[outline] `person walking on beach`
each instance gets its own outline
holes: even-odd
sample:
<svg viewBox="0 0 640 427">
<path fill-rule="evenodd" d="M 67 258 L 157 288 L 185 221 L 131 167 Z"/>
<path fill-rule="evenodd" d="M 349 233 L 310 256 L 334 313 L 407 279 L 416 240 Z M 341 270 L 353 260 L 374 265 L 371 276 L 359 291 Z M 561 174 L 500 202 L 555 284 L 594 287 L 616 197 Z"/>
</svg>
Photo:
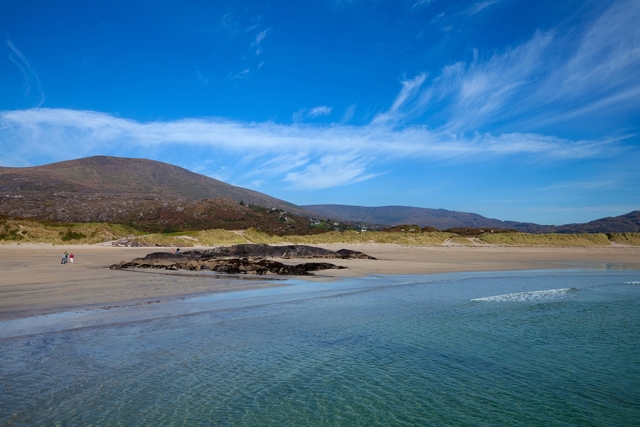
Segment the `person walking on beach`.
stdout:
<svg viewBox="0 0 640 427">
<path fill-rule="evenodd" d="M 64 264 L 67 264 L 69 260 L 69 255 L 67 251 L 65 251 L 64 254 Z"/>
<path fill-rule="evenodd" d="M 74 254 L 72 253 L 70 253 L 69 258 L 70 263 L 73 263 L 74 261 Z"/>
</svg>

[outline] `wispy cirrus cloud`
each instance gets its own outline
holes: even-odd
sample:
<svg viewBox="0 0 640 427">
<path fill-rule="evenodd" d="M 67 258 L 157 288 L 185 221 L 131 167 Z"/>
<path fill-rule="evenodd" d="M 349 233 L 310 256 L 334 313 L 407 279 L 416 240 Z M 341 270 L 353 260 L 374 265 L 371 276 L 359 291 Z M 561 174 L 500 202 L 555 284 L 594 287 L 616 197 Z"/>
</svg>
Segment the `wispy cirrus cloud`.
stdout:
<svg viewBox="0 0 640 427">
<path fill-rule="evenodd" d="M 332 108 L 327 106 L 319 106 L 309 109 L 302 109 L 297 111 L 293 114 L 292 118 L 294 122 L 298 122 L 308 118 L 313 118 L 317 117 L 330 115 L 332 111 Z"/>
<path fill-rule="evenodd" d="M 220 118 L 204 118 L 149 122 L 130 120 L 99 112 L 37 108 L 28 110 L 0 112 L 0 151 L 13 153 L 11 158 L 2 158 L 6 166 L 23 166 L 99 154 L 170 159 L 175 163 L 211 176 L 232 177 L 232 183 L 245 186 L 267 181 L 283 183 L 293 189 L 312 190 L 341 186 L 369 180 L 407 161 L 469 164 L 507 158 L 528 161 L 568 161 L 612 157 L 631 149 L 627 143 L 629 131 L 619 133 L 611 114 L 628 119 L 640 108 L 640 48 L 632 41 L 640 39 L 640 12 L 634 1 L 618 2 L 606 11 L 587 28 L 569 33 L 554 31 L 537 32 L 525 43 L 485 56 L 477 51 L 470 61 L 450 64 L 433 77 L 425 73 L 401 80 L 398 94 L 387 109 L 380 112 L 367 124 L 356 126 L 343 123 L 322 124 L 303 123 L 305 119 L 329 116 L 333 110 L 327 105 L 297 111 L 291 124 L 268 122 L 243 122 Z M 540 131 L 540 127 L 551 123 L 575 127 L 577 117 L 595 123 L 606 112 L 608 132 L 599 132 L 596 137 L 568 138 Z"/>
<path fill-rule="evenodd" d="M 311 190 L 350 184 L 369 179 L 382 173 L 389 164 L 407 159 L 425 161 L 472 162 L 508 156 L 522 156 L 541 159 L 576 159 L 615 154 L 620 149 L 618 140 L 592 141 L 577 141 L 532 134 L 454 134 L 444 131 L 433 131 L 421 126 L 406 126 L 401 129 L 377 125 L 351 126 L 335 124 L 323 126 L 295 124 L 247 123 L 215 118 L 182 120 L 163 122 L 140 122 L 97 112 L 41 108 L 21 111 L 0 112 L 0 149 L 20 147 L 20 158 L 40 163 L 98 154 L 108 154 L 129 157 L 153 157 L 153 153 L 163 153 L 163 158 L 171 158 L 172 153 L 190 153 L 193 164 L 186 164 L 183 156 L 178 156 L 176 163 L 191 169 L 201 166 L 203 159 L 217 159 L 227 176 L 234 176 L 234 182 L 240 184 L 256 181 L 256 175 L 285 183 L 291 188 Z M 202 172 L 216 177 L 220 172 L 214 167 Z"/>
<path fill-rule="evenodd" d="M 199 82 L 205 86 L 209 84 L 211 80 L 208 76 L 207 78 L 200 69 L 199 67 L 196 67 L 196 76 Z"/>
<path fill-rule="evenodd" d="M 319 106 L 311 109 L 308 114 L 310 117 L 314 117 L 328 115 L 330 114 L 332 110 L 330 107 L 324 106 Z"/>
<path fill-rule="evenodd" d="M 230 12 L 223 15 L 219 23 L 219 27 L 220 33 L 227 43 L 235 45 L 238 52 L 238 60 L 239 66 L 236 70 L 232 71 L 227 74 L 228 79 L 233 80 L 240 80 L 249 78 L 265 64 L 264 59 L 256 59 L 264 54 L 264 41 L 271 32 L 273 28 L 265 28 L 260 23 L 260 17 L 254 18 L 248 18 L 242 13 L 232 13 Z M 201 81 L 200 74 L 197 78 Z"/>
<path fill-rule="evenodd" d="M 484 1 L 475 3 L 468 9 L 466 11 L 467 14 L 472 15 L 476 14 L 486 8 L 498 2 L 500 0 L 488 0 Z"/>
<path fill-rule="evenodd" d="M 420 8 L 427 5 L 432 1 L 430 0 L 418 0 L 413 2 L 411 7 L 412 9 L 419 8 Z"/>
<path fill-rule="evenodd" d="M 313 190 L 336 187 L 348 183 L 352 184 L 370 179 L 380 174 L 368 173 L 370 162 L 361 156 L 362 153 L 343 153 L 341 154 L 334 154 L 322 155 L 314 162 L 307 165 L 303 169 L 292 171 L 285 174 L 284 181 L 289 184 L 290 189 Z"/>
<path fill-rule="evenodd" d="M 377 115 L 372 122 L 373 125 L 394 125 L 406 122 L 417 110 L 422 113 L 423 100 L 425 96 L 424 92 L 420 97 L 422 86 L 427 76 L 423 73 L 411 79 L 405 80 L 401 82 L 402 88 L 400 92 L 395 99 L 390 109 Z"/>
<path fill-rule="evenodd" d="M 358 105 L 354 104 L 348 107 L 344 113 L 342 119 L 341 118 L 341 123 L 347 123 L 351 121 L 354 117 L 357 106 Z"/>
<path fill-rule="evenodd" d="M 229 74 L 228 76 L 230 80 L 234 80 L 245 79 L 249 78 L 251 75 L 252 71 L 249 67 L 238 72 L 234 72 Z"/>
<path fill-rule="evenodd" d="M 38 93 L 38 99 L 36 107 L 40 107 L 44 102 L 45 98 L 41 83 L 36 72 L 31 66 L 27 59 L 15 46 L 10 40 L 6 40 L 7 45 L 13 53 L 9 55 L 9 59 L 16 65 L 23 75 L 24 79 L 24 84 L 25 96 L 29 96 L 31 92 L 32 86 L 34 86 Z"/>
<path fill-rule="evenodd" d="M 260 55 L 263 51 L 261 47 L 260 47 L 262 42 L 266 37 L 270 30 L 271 29 L 266 29 L 262 31 L 261 31 L 255 36 L 255 40 L 254 41 L 251 45 L 251 49 L 253 49 L 256 55 Z"/>
<path fill-rule="evenodd" d="M 566 105 L 568 108 L 560 114 L 547 115 L 544 119 L 550 122 L 555 122 L 601 112 L 609 111 L 615 114 L 622 109 L 636 109 L 640 107 L 640 44 L 636 41 L 640 40 L 640 5 L 635 1 L 623 1 L 616 3 L 599 17 L 577 40 L 570 37 L 558 38 L 560 42 L 575 46 L 571 56 L 555 70 L 549 71 L 548 76 L 541 84 L 539 93 L 530 94 L 529 101 Z"/>
<path fill-rule="evenodd" d="M 561 189 L 566 190 L 566 189 L 573 190 L 592 190 L 597 189 L 614 190 L 620 186 L 621 182 L 617 180 L 609 179 L 599 179 L 595 180 L 575 181 L 567 182 L 563 182 L 541 188 L 539 189 L 540 191 Z"/>
<path fill-rule="evenodd" d="M 429 80 L 424 73 L 402 81 L 402 89 L 391 108 L 377 116 L 374 122 L 400 124 L 418 118 L 427 123 L 447 123 L 442 127 L 454 132 L 463 132 L 480 129 L 497 123 L 510 124 L 513 129 L 538 129 L 545 125 L 562 123 L 579 118 L 603 122 L 621 114 L 627 117 L 640 108 L 640 46 L 637 42 L 640 37 L 640 7 L 636 1 L 630 0 L 615 3 L 590 25 L 584 28 L 563 32 L 557 30 L 539 31 L 523 44 L 494 53 L 485 59 L 477 50 L 471 61 L 452 64 L 443 68 L 440 74 Z"/>
</svg>

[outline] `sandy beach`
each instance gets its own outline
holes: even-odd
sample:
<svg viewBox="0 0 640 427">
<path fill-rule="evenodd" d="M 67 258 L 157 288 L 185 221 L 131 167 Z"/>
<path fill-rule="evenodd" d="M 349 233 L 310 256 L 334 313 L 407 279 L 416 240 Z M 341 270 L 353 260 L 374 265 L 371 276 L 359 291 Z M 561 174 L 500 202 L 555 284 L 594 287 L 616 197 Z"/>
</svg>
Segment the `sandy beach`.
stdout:
<svg viewBox="0 0 640 427">
<path fill-rule="evenodd" d="M 170 248 L 129 248 L 94 245 L 58 246 L 28 244 L 0 246 L 0 320 L 4 320 L 85 308 L 97 308 L 123 305 L 156 303 L 186 296 L 282 285 L 280 280 L 266 280 L 262 277 L 229 278 L 189 272 L 167 272 L 160 270 L 109 270 L 110 265 L 159 251 L 170 251 Z M 319 245 L 334 250 L 345 248 L 360 251 L 377 258 L 377 260 L 327 260 L 335 264 L 345 266 L 346 270 L 326 270 L 304 279 L 317 280 L 373 274 L 421 274 L 459 272 L 590 267 L 601 267 L 608 264 L 640 269 L 640 247 L 617 246 L 597 248 L 501 247 L 410 247 L 394 245 L 368 244 L 364 245 Z M 75 255 L 74 264 L 61 265 L 60 260 L 65 250 Z M 301 263 L 309 260 L 280 260 L 287 263 Z"/>
</svg>

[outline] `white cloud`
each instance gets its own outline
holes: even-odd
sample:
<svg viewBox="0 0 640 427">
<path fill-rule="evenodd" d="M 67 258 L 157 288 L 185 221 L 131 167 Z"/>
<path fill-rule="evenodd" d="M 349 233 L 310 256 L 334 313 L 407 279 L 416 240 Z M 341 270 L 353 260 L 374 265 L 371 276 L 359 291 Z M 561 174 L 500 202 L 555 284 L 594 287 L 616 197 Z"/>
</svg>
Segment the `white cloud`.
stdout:
<svg viewBox="0 0 640 427">
<path fill-rule="evenodd" d="M 617 180 L 605 180 L 599 179 L 597 180 L 576 181 L 568 182 L 563 182 L 541 188 L 539 189 L 540 191 L 555 190 L 561 189 L 564 190 L 577 190 L 581 191 L 583 190 L 606 189 L 614 190 L 620 187 L 621 182 Z"/>
<path fill-rule="evenodd" d="M 218 118 L 185 119 L 172 121 L 140 122 L 97 112 L 38 108 L 28 110 L 0 112 L 0 152 L 12 154 L 1 158 L 5 166 L 24 166 L 98 154 L 140 157 L 178 158 L 181 166 L 194 169 L 206 162 L 219 166 L 207 166 L 208 175 L 232 177 L 237 184 L 278 180 L 296 189 L 330 188 L 371 179 L 389 169 L 394 162 L 417 161 L 427 164 L 438 162 L 484 162 L 494 159 L 516 158 L 528 161 L 551 161 L 608 157 L 622 153 L 628 143 L 621 138 L 571 139 L 536 133 L 536 125 L 566 119 L 570 128 L 577 125 L 576 119 L 596 119 L 606 112 L 628 117 L 640 107 L 640 49 L 634 41 L 640 39 L 640 12 L 636 2 L 619 2 L 581 32 L 562 35 L 555 31 L 539 32 L 523 44 L 485 58 L 477 51 L 470 63 L 459 62 L 443 68 L 439 75 L 429 80 L 426 72 L 402 80 L 400 91 L 389 108 L 377 114 L 369 124 L 356 126 L 339 123 L 323 125 L 303 123 L 305 119 L 330 115 L 333 108 L 323 105 L 298 111 L 293 116 L 293 124 L 242 122 Z M 501 133 L 484 131 L 498 120 L 503 122 Z M 430 126 L 411 124 L 413 120 L 423 123 L 437 123 Z M 354 106 L 344 115 L 351 119 Z"/>
<path fill-rule="evenodd" d="M 227 13 L 221 18 L 219 26 L 223 40 L 220 42 L 226 42 L 235 44 L 238 43 L 248 48 L 240 50 L 239 57 L 239 68 L 227 74 L 230 80 L 236 80 L 247 79 L 251 76 L 264 65 L 264 60 L 258 60 L 258 57 L 262 58 L 265 51 L 262 45 L 267 35 L 271 32 L 271 28 L 259 30 L 264 27 L 259 23 L 261 20 L 259 16 L 253 19 L 243 18 L 244 14 L 239 14 Z M 206 84 L 204 80 L 198 75 L 199 80 Z"/>
<path fill-rule="evenodd" d="M 498 2 L 500 0 L 486 0 L 486 1 L 475 3 L 465 12 L 468 14 L 473 15 L 494 4 Z"/>
<path fill-rule="evenodd" d="M 293 171 L 286 174 L 284 181 L 288 183 L 291 189 L 306 190 L 315 190 L 334 187 L 363 181 L 372 178 L 375 174 L 367 173 L 369 164 L 367 160 L 353 154 L 323 155 L 315 162 L 298 171 Z"/>
<path fill-rule="evenodd" d="M 411 8 L 413 9 L 416 8 L 420 8 L 429 4 L 431 0 L 418 0 L 414 2 Z"/>
<path fill-rule="evenodd" d="M 257 56 L 261 55 L 264 51 L 261 47 L 262 42 L 270 31 L 270 29 L 267 29 L 262 31 L 257 34 L 254 41 L 251 45 L 250 48 L 254 50 L 255 55 Z"/>
<path fill-rule="evenodd" d="M 563 123 L 576 127 L 575 119 L 589 120 L 590 124 L 601 121 L 607 126 L 612 118 L 634 114 L 640 107 L 640 39 L 640 8 L 637 1 L 629 0 L 616 3 L 586 27 L 563 32 L 557 30 L 539 31 L 523 44 L 497 52 L 486 58 L 476 51 L 471 61 L 452 64 L 443 68 L 440 74 L 429 81 L 424 73 L 402 81 L 402 88 L 392 107 L 376 117 L 373 123 L 398 126 L 417 118 L 426 123 L 447 123 L 440 129 L 458 133 L 487 128 L 497 122 L 516 130 L 535 130 L 545 125 Z"/>
<path fill-rule="evenodd" d="M 14 58 L 10 53 L 9 57 L 12 62 L 19 68 L 24 77 L 25 97 L 30 94 L 32 83 L 36 87 L 39 97 L 36 108 L 41 106 L 44 102 L 45 98 L 41 83 L 36 72 L 34 71 L 26 57 L 17 49 L 11 41 L 7 40 L 6 42 L 9 47 L 17 57 L 18 59 Z"/>
<path fill-rule="evenodd" d="M 354 104 L 350 106 L 349 106 L 345 112 L 340 122 L 344 124 L 350 122 L 354 117 L 357 106 L 358 105 Z"/>
<path fill-rule="evenodd" d="M 415 104 L 421 105 L 422 103 L 418 96 L 420 94 L 421 88 L 427 76 L 425 73 L 423 73 L 410 80 L 405 80 L 401 81 L 402 87 L 401 91 L 397 96 L 390 110 L 379 114 L 372 120 L 372 125 L 394 125 L 406 121 L 409 117 L 411 112 L 416 108 Z"/>
<path fill-rule="evenodd" d="M 330 107 L 324 106 L 319 106 L 311 109 L 308 113 L 309 117 L 314 117 L 328 115 L 330 114 L 332 110 Z"/>
<path fill-rule="evenodd" d="M 229 74 L 229 78 L 232 80 L 247 79 L 251 74 L 251 69 L 247 68 L 239 72 Z"/>
<path fill-rule="evenodd" d="M 199 82 L 206 86 L 207 85 L 210 83 L 211 79 L 207 77 L 206 78 L 198 67 L 196 67 L 196 76 Z"/>
<path fill-rule="evenodd" d="M 288 183 L 292 188 L 303 189 L 329 188 L 370 179 L 393 162 L 407 160 L 420 160 L 424 162 L 474 162 L 509 156 L 523 156 L 542 159 L 570 159 L 596 157 L 615 154 L 619 141 L 575 141 L 532 134 L 456 134 L 444 131 L 434 131 L 418 126 L 406 126 L 401 129 L 376 125 L 352 126 L 337 124 L 320 126 L 316 125 L 263 123 L 246 123 L 216 118 L 204 119 L 189 119 L 165 122 L 139 122 L 96 112 L 55 109 L 33 109 L 0 112 L 0 151 L 21 154 L 5 161 L 14 162 L 21 158 L 24 164 L 4 164 L 10 166 L 49 162 L 100 154 L 107 154 L 134 157 L 178 156 L 182 166 L 192 169 L 214 159 L 225 166 L 224 176 L 233 176 L 236 183 L 250 182 L 267 176 Z M 208 174 L 215 175 L 220 171 L 213 170 Z"/>
<path fill-rule="evenodd" d="M 569 106 L 560 114 L 555 113 L 544 117 L 546 121 L 555 122 L 589 114 L 636 109 L 640 107 L 640 73 L 640 25 L 640 6 L 636 0 L 617 2 L 589 27 L 580 38 L 574 39 L 569 36 L 558 38 L 558 42 L 575 45 L 575 49 L 569 57 L 553 70 L 549 70 L 548 77 L 541 82 L 538 92 L 530 96 L 531 102 L 562 104 Z"/>
<path fill-rule="evenodd" d="M 271 29 L 266 29 L 257 34 L 254 42 L 252 46 L 258 46 L 264 39 L 267 35 L 270 30 Z"/>
<path fill-rule="evenodd" d="M 332 108 L 325 106 L 318 106 L 310 109 L 302 109 L 297 111 L 293 114 L 292 118 L 294 122 L 299 122 L 304 120 L 304 119 L 317 117 L 321 116 L 325 116 L 331 114 Z"/>
</svg>

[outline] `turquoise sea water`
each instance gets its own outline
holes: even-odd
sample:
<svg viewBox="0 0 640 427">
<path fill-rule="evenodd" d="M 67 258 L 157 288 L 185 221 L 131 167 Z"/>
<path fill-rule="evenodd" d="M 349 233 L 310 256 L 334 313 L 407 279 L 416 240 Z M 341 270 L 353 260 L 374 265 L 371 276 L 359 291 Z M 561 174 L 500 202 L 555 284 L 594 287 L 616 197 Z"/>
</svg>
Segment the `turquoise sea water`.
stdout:
<svg viewBox="0 0 640 427">
<path fill-rule="evenodd" d="M 579 269 L 568 271 L 540 271 L 409 276 L 378 276 L 327 283 L 290 282 L 290 287 L 189 299 L 147 307 L 67 314 L 0 323 L 0 426 L 208 426 L 406 426 L 627 426 L 640 425 L 640 270 Z"/>
</svg>

